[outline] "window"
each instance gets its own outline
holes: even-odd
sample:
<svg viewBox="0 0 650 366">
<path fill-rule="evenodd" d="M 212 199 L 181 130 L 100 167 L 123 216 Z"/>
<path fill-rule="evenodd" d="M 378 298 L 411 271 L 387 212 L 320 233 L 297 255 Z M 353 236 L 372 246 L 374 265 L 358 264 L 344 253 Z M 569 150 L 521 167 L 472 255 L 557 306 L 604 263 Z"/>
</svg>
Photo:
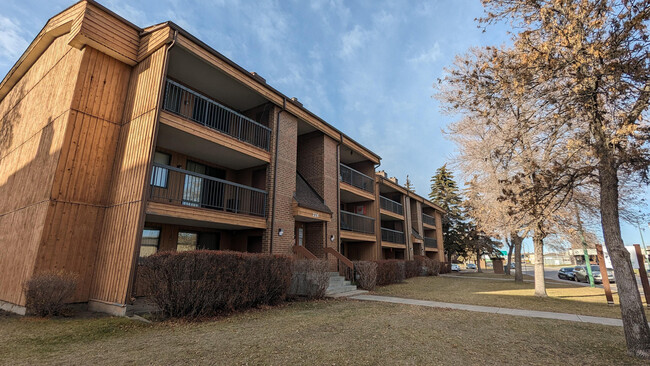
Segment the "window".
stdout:
<svg viewBox="0 0 650 366">
<path fill-rule="evenodd" d="M 152 186 L 163 188 L 167 188 L 169 170 L 165 168 L 158 166 L 154 165 L 152 170 L 151 183 Z M 168 154 L 156 151 L 154 157 L 154 163 L 162 165 L 169 166 L 171 161 L 171 156 Z"/>
<path fill-rule="evenodd" d="M 185 232 L 181 231 L 178 235 L 177 247 L 177 251 L 187 251 L 196 250 L 198 242 L 198 233 L 194 232 Z"/>
<path fill-rule="evenodd" d="M 155 228 L 144 228 L 142 238 L 140 249 L 140 258 L 146 257 L 151 255 L 157 252 L 159 247 L 160 237 L 160 230 Z"/>
</svg>

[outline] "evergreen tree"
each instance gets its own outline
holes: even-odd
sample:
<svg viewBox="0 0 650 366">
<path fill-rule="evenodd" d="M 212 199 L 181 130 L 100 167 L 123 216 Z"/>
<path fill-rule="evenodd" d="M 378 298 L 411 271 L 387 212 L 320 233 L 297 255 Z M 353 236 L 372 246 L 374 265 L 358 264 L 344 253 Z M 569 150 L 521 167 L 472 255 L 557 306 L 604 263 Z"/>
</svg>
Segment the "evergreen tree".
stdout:
<svg viewBox="0 0 650 366">
<path fill-rule="evenodd" d="M 407 175 L 406 179 L 405 188 L 410 192 L 415 193 L 415 190 L 410 180 L 409 175 Z"/>
<path fill-rule="evenodd" d="M 437 170 L 435 175 L 431 179 L 431 191 L 429 195 L 429 200 L 444 209 L 446 212 L 442 219 L 442 226 L 445 252 L 449 261 L 451 261 L 453 256 L 465 255 L 467 251 L 467 242 L 464 238 L 464 222 L 461 208 L 462 204 L 462 198 L 459 191 L 458 186 L 454 179 L 452 172 L 448 170 L 445 164 Z"/>
</svg>

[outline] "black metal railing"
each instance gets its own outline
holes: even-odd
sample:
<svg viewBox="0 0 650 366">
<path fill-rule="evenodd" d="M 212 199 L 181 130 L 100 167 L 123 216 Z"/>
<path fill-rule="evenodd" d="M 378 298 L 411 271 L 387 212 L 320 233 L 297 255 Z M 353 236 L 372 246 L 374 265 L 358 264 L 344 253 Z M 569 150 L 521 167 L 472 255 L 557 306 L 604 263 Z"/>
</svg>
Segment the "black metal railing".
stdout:
<svg viewBox="0 0 650 366">
<path fill-rule="evenodd" d="M 424 224 L 429 224 L 427 225 L 435 226 L 436 224 L 435 217 L 422 213 L 422 220 Z"/>
<path fill-rule="evenodd" d="M 424 243 L 425 247 L 430 248 L 438 248 L 437 240 L 438 239 L 425 237 L 424 239 Z"/>
<path fill-rule="evenodd" d="M 220 179 L 160 164 L 153 164 L 152 174 L 150 183 L 151 187 L 150 199 L 155 201 L 187 206 L 205 208 L 264 217 L 266 208 L 267 192 L 254 188 Z"/>
<path fill-rule="evenodd" d="M 340 180 L 355 187 L 362 189 L 371 193 L 374 193 L 374 179 L 360 172 L 341 163 L 340 166 Z"/>
<path fill-rule="evenodd" d="M 341 210 L 340 215 L 341 229 L 351 231 L 370 234 L 374 234 L 375 218 L 370 217 Z"/>
<path fill-rule="evenodd" d="M 403 244 L 405 243 L 405 237 L 403 232 L 401 231 L 394 230 L 385 228 L 381 228 L 381 233 L 382 241 L 390 242 L 394 243 Z"/>
<path fill-rule="evenodd" d="M 382 196 L 380 196 L 380 206 L 381 208 L 392 212 L 401 215 L 403 215 L 403 205 L 400 203 L 387 198 Z"/>
<path fill-rule="evenodd" d="M 204 96 L 171 80 L 167 80 L 163 105 L 164 110 L 177 114 L 210 128 L 267 151 L 270 151 L 270 141 L 271 129 Z"/>
</svg>

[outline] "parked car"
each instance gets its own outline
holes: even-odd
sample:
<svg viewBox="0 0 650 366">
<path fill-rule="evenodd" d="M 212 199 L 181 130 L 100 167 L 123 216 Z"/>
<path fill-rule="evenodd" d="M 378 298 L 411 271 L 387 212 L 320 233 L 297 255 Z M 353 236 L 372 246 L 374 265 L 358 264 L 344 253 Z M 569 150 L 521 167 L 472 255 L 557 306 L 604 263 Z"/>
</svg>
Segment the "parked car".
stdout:
<svg viewBox="0 0 650 366">
<path fill-rule="evenodd" d="M 558 272 L 558 278 L 573 281 L 574 279 L 574 267 L 562 267 Z"/>
<path fill-rule="evenodd" d="M 466 266 L 467 269 L 477 269 L 477 268 L 476 264 L 472 263 L 468 263 Z"/>
<path fill-rule="evenodd" d="M 451 271 L 457 272 L 461 272 L 459 271 L 461 270 L 459 265 L 457 264 L 451 264 Z"/>
<path fill-rule="evenodd" d="M 582 282 L 589 282 L 588 274 L 586 266 L 577 266 L 574 270 L 574 277 L 575 281 Z M 600 267 L 597 265 L 591 265 L 591 269 L 595 284 L 596 283 L 602 283 L 602 276 L 600 271 Z M 615 279 L 613 273 L 613 272 L 608 271 L 608 278 L 610 283 L 614 283 Z"/>
</svg>

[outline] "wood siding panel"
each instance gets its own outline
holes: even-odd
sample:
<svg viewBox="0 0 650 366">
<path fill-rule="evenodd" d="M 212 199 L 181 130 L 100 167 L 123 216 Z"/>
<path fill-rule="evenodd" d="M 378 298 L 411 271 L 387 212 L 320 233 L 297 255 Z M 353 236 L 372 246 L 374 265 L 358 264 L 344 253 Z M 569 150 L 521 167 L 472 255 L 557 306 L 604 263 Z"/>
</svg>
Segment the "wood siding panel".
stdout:
<svg viewBox="0 0 650 366">
<path fill-rule="evenodd" d="M 173 33 L 169 25 L 162 28 L 152 31 L 149 33 L 145 34 L 141 37 L 140 42 L 137 59 L 139 61 L 143 60 L 160 47 L 165 44 L 171 42 Z"/>
<path fill-rule="evenodd" d="M 93 4 L 88 3 L 85 8 L 82 17 L 73 23 L 69 38 L 70 45 L 81 49 L 84 45 L 89 45 L 121 61 L 130 65 L 135 65 L 137 58 L 140 43 L 139 30 L 119 19 L 109 14 Z"/>
<path fill-rule="evenodd" d="M 0 216 L 0 243 L 2 250 L 0 257 L 0 300 L 23 306 L 25 302 L 22 289 L 25 281 L 30 278 L 33 272 L 39 244 L 44 223 L 48 208 L 48 202 L 43 202 Z"/>
<path fill-rule="evenodd" d="M 133 68 L 130 79 L 113 170 L 109 206 L 106 210 L 95 265 L 95 273 L 90 298 L 108 302 L 125 304 L 129 297 L 136 251 L 138 246 L 144 221 L 144 199 L 154 146 L 158 107 L 167 55 L 166 48 L 161 48 Z"/>
<path fill-rule="evenodd" d="M 48 213 L 50 193 L 69 115 L 69 111 L 82 53 L 57 38 L 41 55 L 0 103 L 0 112 L 2 116 L 0 147 L 0 221 L 0 299 L 20 305 L 24 304 L 22 288 L 26 280 L 30 278 L 35 270 L 35 265 L 43 230 Z"/>
</svg>

